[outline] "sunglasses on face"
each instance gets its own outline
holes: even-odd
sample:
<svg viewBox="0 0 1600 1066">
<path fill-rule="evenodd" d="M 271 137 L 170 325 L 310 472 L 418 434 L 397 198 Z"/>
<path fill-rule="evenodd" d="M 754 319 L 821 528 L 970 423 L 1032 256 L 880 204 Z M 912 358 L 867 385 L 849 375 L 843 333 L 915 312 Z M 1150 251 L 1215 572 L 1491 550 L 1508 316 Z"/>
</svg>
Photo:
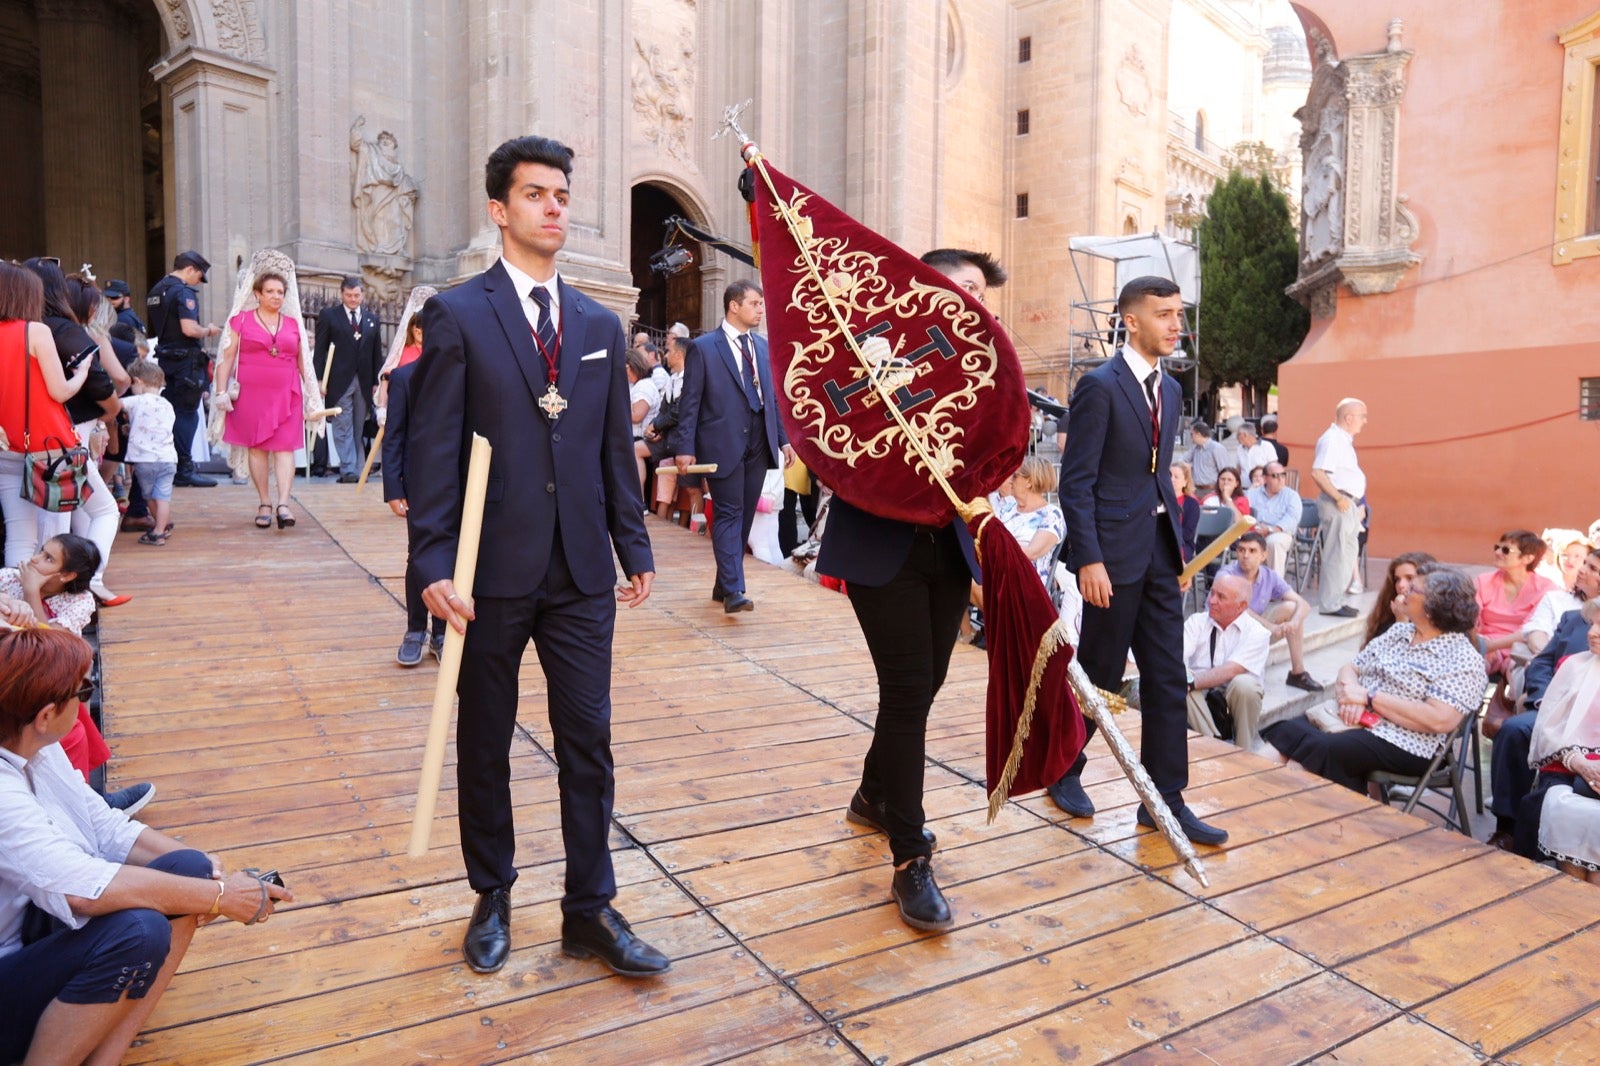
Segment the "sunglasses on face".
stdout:
<svg viewBox="0 0 1600 1066">
<path fill-rule="evenodd" d="M 1500 544 L 1495 544 L 1492 550 L 1497 554 L 1509 555 L 1518 553 L 1518 549 L 1512 546 Z"/>
<path fill-rule="evenodd" d="M 81 703 L 88 703 L 93 695 L 95 688 L 95 683 L 90 679 L 85 679 L 81 686 L 74 694 L 77 700 Z"/>
</svg>

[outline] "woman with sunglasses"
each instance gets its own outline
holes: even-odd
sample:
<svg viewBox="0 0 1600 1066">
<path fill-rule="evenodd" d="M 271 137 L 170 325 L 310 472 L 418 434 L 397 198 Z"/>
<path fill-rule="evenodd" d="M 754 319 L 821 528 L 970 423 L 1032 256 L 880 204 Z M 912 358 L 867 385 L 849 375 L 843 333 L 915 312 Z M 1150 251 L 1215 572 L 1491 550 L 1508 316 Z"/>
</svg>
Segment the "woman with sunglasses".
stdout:
<svg viewBox="0 0 1600 1066">
<path fill-rule="evenodd" d="M 68 763 L 58 743 L 76 720 L 80 704 L 90 697 L 91 648 L 80 638 L 59 629 L 26 629 L 0 634 L 0 1061 L 120 1062 L 166 990 L 198 927 L 222 916 L 248 924 L 269 918 L 277 902 L 294 899 L 289 891 L 242 871 L 226 875 L 216 859 L 107 807 Z"/>
<path fill-rule="evenodd" d="M 1480 575 L 1474 582 L 1480 613 L 1478 631 L 1490 675 L 1503 675 L 1512 663 L 1512 649 L 1518 642 L 1525 623 L 1545 594 L 1558 587 L 1555 582 L 1535 572 L 1545 552 L 1545 544 L 1539 536 L 1527 530 L 1514 530 L 1504 533 L 1493 547 L 1496 570 Z"/>
</svg>

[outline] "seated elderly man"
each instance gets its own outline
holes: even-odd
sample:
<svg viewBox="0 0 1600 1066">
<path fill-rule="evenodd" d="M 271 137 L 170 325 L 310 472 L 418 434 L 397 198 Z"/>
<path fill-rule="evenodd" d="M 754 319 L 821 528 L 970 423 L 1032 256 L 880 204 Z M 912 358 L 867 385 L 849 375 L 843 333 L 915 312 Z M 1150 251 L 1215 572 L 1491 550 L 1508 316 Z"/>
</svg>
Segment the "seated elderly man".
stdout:
<svg viewBox="0 0 1600 1066">
<path fill-rule="evenodd" d="M 1271 443 L 1260 440 L 1253 423 L 1242 422 L 1236 432 L 1238 452 L 1237 456 L 1239 469 L 1247 473 L 1256 467 L 1263 467 L 1277 460 L 1277 452 Z"/>
<path fill-rule="evenodd" d="M 1252 517 L 1257 521 L 1254 531 L 1264 537 L 1271 569 L 1281 575 L 1285 572 L 1285 565 L 1302 515 L 1303 503 L 1299 493 L 1288 487 L 1286 469 L 1282 463 L 1274 459 L 1264 465 L 1264 485 L 1246 490 Z"/>
<path fill-rule="evenodd" d="M 1236 576 L 1244 580 L 1249 588 L 1249 608 L 1253 617 L 1267 629 L 1272 642 L 1285 641 L 1290 652 L 1291 670 L 1286 679 L 1287 684 L 1310 692 L 1321 692 L 1324 686 L 1307 672 L 1304 659 L 1304 623 L 1310 612 L 1310 604 L 1290 587 L 1278 572 L 1266 566 L 1267 544 L 1262 534 L 1252 531 L 1241 536 L 1235 544 L 1236 561 L 1223 568 L 1220 574 Z"/>
<path fill-rule="evenodd" d="M 1587 555 L 1573 587 L 1585 598 L 1584 607 L 1565 613 L 1548 642 L 1524 670 L 1520 712 L 1506 719 L 1494 736 L 1491 754 L 1491 809 L 1496 816 L 1496 831 L 1487 839 L 1489 844 L 1509 851 L 1513 845 L 1519 808 L 1534 786 L 1535 774 L 1527 758 L 1536 718 L 1551 680 L 1563 659 L 1587 650 L 1591 613 L 1600 612 L 1600 548 Z"/>
<path fill-rule="evenodd" d="M 107 806 L 68 763 L 59 742 L 76 721 L 80 703 L 91 695 L 91 649 L 80 637 L 60 629 L 24 629 L 0 634 L 0 1062 L 120 1062 L 169 984 L 198 926 L 223 916 L 248 924 L 268 918 L 276 901 L 293 899 L 287 890 L 241 871 L 225 876 L 218 861 Z"/>
<path fill-rule="evenodd" d="M 1353 662 L 1340 669 L 1335 685 L 1339 719 L 1347 729 L 1325 733 L 1304 716 L 1263 727 L 1262 736 L 1284 756 L 1309 771 L 1358 792 L 1367 792 L 1367 774 L 1377 770 L 1420 776 L 1465 715 L 1473 713 L 1481 702 L 1487 680 L 1483 659 L 1468 635 L 1477 621 L 1477 605 L 1472 582 L 1458 569 L 1425 563 L 1406 594 L 1407 622 L 1399 622 L 1364 647 Z"/>
<path fill-rule="evenodd" d="M 1190 727 L 1203 735 L 1231 740 L 1238 746 L 1250 751 L 1256 746 L 1263 696 L 1263 679 L 1268 659 L 1270 639 L 1267 631 L 1249 612 L 1250 585 L 1238 575 L 1219 575 L 1208 596 L 1207 612 L 1191 615 L 1184 623 L 1184 661 L 1188 679 L 1188 714 Z"/>
</svg>

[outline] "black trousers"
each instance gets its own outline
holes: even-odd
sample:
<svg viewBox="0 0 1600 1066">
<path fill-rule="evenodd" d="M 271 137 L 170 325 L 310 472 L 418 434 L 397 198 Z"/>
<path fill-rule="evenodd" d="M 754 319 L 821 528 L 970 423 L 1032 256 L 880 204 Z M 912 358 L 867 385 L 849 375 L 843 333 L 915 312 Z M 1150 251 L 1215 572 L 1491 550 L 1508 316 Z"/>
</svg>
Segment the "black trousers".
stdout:
<svg viewBox="0 0 1600 1066">
<path fill-rule="evenodd" d="M 584 595 L 572 582 L 557 531 L 546 579 L 533 595 L 511 598 L 474 595 L 476 618 L 467 629 L 459 688 L 460 708 L 457 735 L 461 845 L 470 884 L 478 892 L 511 885 L 517 878 L 508 753 L 517 717 L 519 668 L 529 640 L 535 644 L 548 685 L 548 711 L 557 762 L 561 823 L 566 861 L 564 912 L 588 914 L 602 908 L 617 894 L 608 840 L 614 793 L 613 764 L 609 743 L 611 655 L 616 606 L 610 589 L 595 596 Z"/>
<path fill-rule="evenodd" d="M 1305 718 L 1299 717 L 1271 725 L 1262 730 L 1262 737 L 1288 757 L 1312 773 L 1365 795 L 1367 791 L 1367 775 L 1376 770 L 1419 776 L 1432 760 L 1408 752 L 1362 728 L 1326 734 Z"/>
<path fill-rule="evenodd" d="M 1141 760 L 1164 799 L 1176 809 L 1188 780 L 1186 681 L 1182 658 L 1182 598 L 1178 583 L 1182 555 L 1165 515 L 1147 519 L 1157 523 L 1156 551 L 1142 579 L 1114 586 L 1109 608 L 1099 608 L 1085 602 L 1078 658 L 1089 679 L 1100 689 L 1115 692 L 1120 690 L 1130 649 L 1139 669 L 1141 710 Z M 1088 756 L 1081 752 L 1067 776 L 1080 775 Z M 1097 728 L 1093 720 L 1087 720 L 1086 744 Z"/>
<path fill-rule="evenodd" d="M 407 617 L 407 632 L 424 632 L 430 628 L 430 616 L 422 597 L 422 584 L 415 566 L 408 557 L 405 574 L 405 601 Z M 431 618 L 431 630 L 435 637 L 443 637 L 446 623 L 441 618 Z"/>
<path fill-rule="evenodd" d="M 713 498 L 714 506 L 711 536 L 718 586 L 728 594 L 745 592 L 744 555 L 756 514 L 755 508 L 765 480 L 769 459 L 762 412 L 751 412 L 748 442 L 744 456 L 733 469 L 706 476 L 706 482 Z"/>
<path fill-rule="evenodd" d="M 932 853 L 922 834 L 925 817 L 922 805 L 926 725 L 931 705 L 944 680 L 968 595 L 970 574 L 952 528 L 918 532 L 905 566 L 885 585 L 872 587 L 849 581 L 848 594 L 873 660 L 879 687 L 879 707 L 872 740 L 864 764 L 860 790 L 868 803 L 885 803 L 884 822 L 896 865 Z"/>
<path fill-rule="evenodd" d="M 800 543 L 797 517 L 795 511 L 797 505 L 807 524 L 808 530 L 815 526 L 821 486 L 813 477 L 811 491 L 803 495 L 787 488 L 784 489 L 782 507 L 778 516 L 778 534 L 780 549 L 786 559 Z"/>
</svg>

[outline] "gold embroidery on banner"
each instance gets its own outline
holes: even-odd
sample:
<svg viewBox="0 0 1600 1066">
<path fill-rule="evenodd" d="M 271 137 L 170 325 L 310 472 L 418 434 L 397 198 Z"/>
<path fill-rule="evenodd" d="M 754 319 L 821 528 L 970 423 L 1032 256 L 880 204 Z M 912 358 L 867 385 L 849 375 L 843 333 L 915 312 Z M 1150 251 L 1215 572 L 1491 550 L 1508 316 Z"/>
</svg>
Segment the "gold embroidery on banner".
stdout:
<svg viewBox="0 0 1600 1066">
<path fill-rule="evenodd" d="M 884 257 L 851 249 L 845 238 L 817 238 L 803 212 L 808 197 L 796 191 L 788 207 L 801 221 L 793 236 L 811 255 L 823 280 L 820 289 L 801 255 L 797 255 L 789 270 L 797 279 L 788 308 L 802 315 L 810 330 L 809 342 L 791 341 L 792 355 L 783 381 L 796 420 L 808 429 L 811 441 L 822 453 L 855 468 L 862 459 L 879 460 L 898 455 L 909 468 L 926 476 L 924 462 L 903 438 L 899 425 L 889 419 L 882 430 L 866 437 L 840 423 L 822 384 L 837 377 L 824 362 L 834 351 L 848 346 L 823 294 L 839 305 L 845 319 L 858 333 L 878 323 L 933 317 L 941 322 L 956 353 L 963 380 L 961 387 L 903 413 L 912 431 L 918 435 L 942 475 L 948 479 L 963 468 L 962 439 L 966 431 L 950 416 L 974 408 L 982 391 L 994 389 L 999 356 L 986 336 L 980 316 L 952 291 L 914 281 L 897 293 L 879 272 Z M 891 358 L 876 363 L 871 372 L 890 392 L 912 385 L 943 357 L 933 354 L 913 364 L 903 358 L 907 337 L 891 333 Z M 858 403 L 867 410 L 881 410 L 882 399 L 876 388 L 861 391 Z M 846 357 L 851 367 L 849 381 L 859 381 L 869 373 L 851 351 Z"/>
</svg>

